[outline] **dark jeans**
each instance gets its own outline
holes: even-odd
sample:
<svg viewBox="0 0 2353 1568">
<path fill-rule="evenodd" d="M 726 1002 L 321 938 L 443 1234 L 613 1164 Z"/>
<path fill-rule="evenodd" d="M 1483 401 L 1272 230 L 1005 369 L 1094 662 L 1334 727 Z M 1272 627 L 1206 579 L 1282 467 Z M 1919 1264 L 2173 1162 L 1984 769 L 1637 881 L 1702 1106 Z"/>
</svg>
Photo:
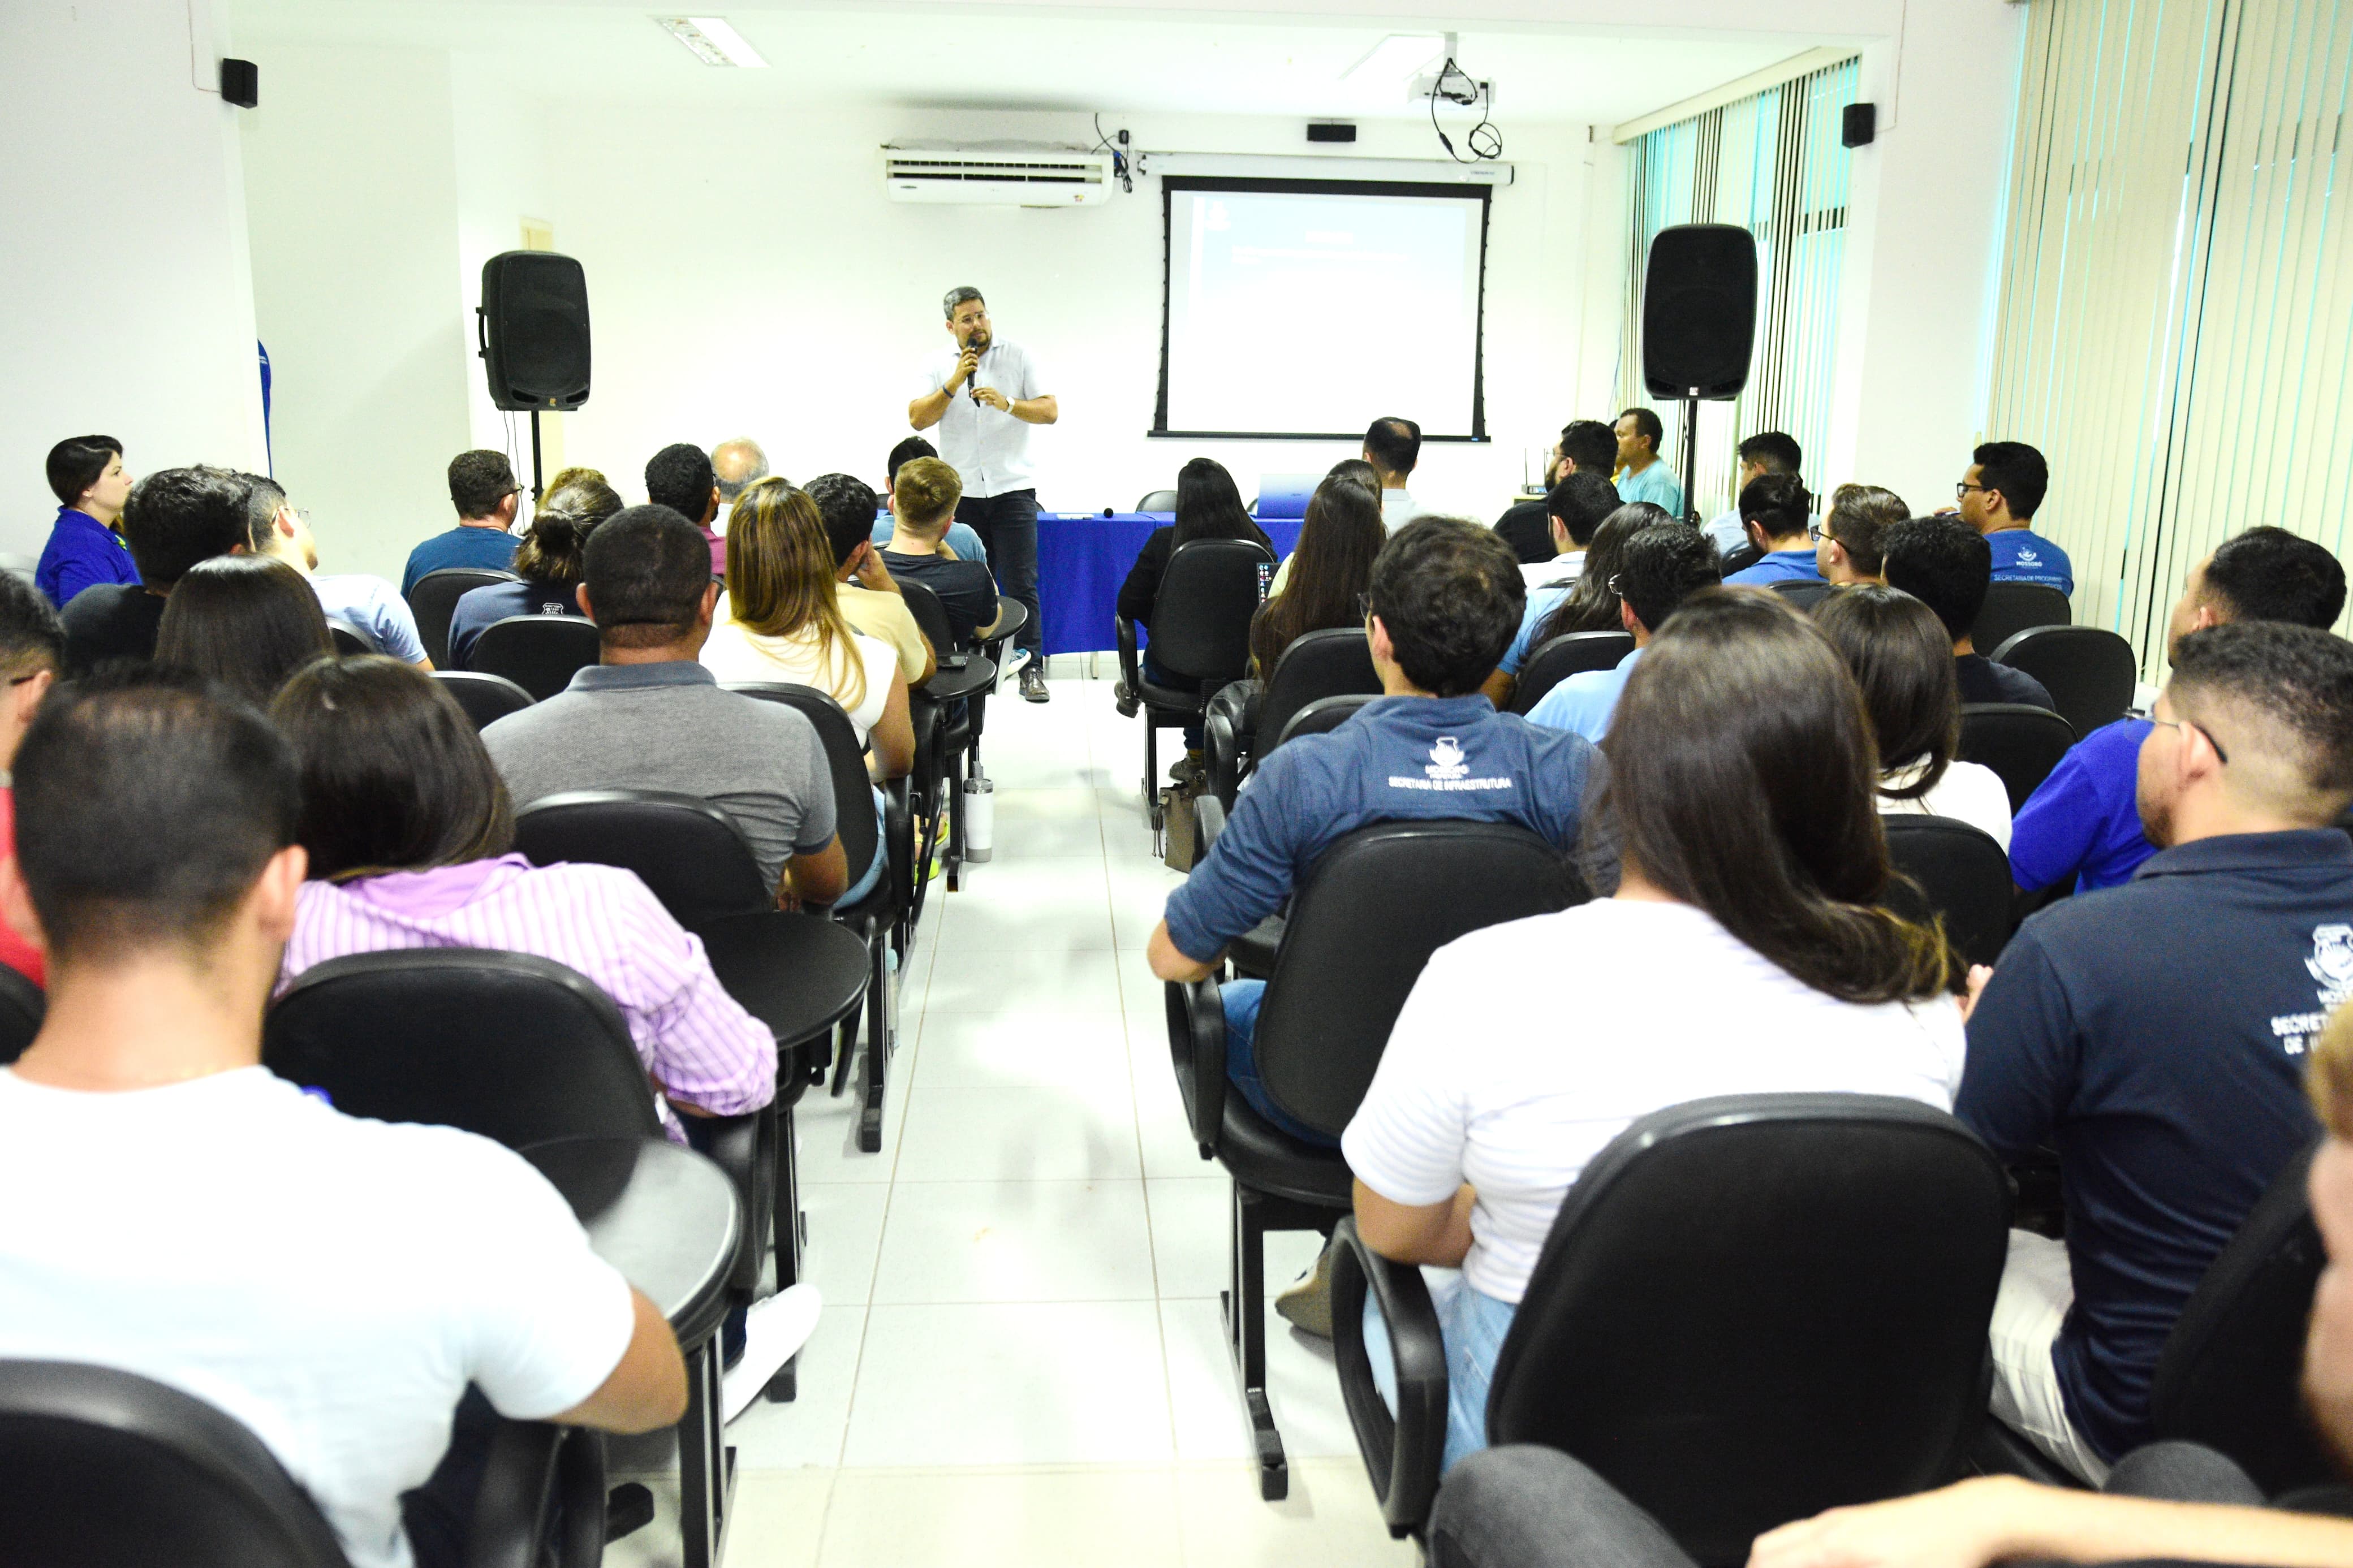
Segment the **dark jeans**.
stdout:
<svg viewBox="0 0 2353 1568">
<path fill-rule="evenodd" d="M 403 1521 L 417 1568 L 463 1568 L 475 1501 L 482 1482 L 498 1416 L 478 1389 L 470 1386 L 454 1414 L 449 1446 L 432 1476 L 420 1487 L 402 1496 Z"/>
<path fill-rule="evenodd" d="M 1148 646 L 1141 654 L 1141 673 L 1145 679 L 1155 685 L 1167 687 L 1190 686 L 1192 682 L 1180 682 L 1154 662 Z M 1205 748 L 1205 730 L 1203 721 L 1196 720 L 1182 725 L 1184 742 L 1188 751 L 1200 752 Z"/>
<path fill-rule="evenodd" d="M 1022 489 L 988 498 L 964 497 L 958 503 L 955 520 L 974 528 L 987 552 L 1001 594 L 1018 600 L 1028 609 L 1029 622 L 1015 638 L 1016 646 L 1036 655 L 1041 647 L 1042 624 L 1038 583 L 1038 506 L 1035 489 Z"/>
<path fill-rule="evenodd" d="M 1219 990 L 1225 1018 L 1227 1043 L 1227 1076 L 1230 1085 L 1259 1114 L 1276 1128 L 1315 1147 L 1338 1149 L 1340 1140 L 1295 1120 L 1276 1105 L 1265 1089 L 1255 1060 L 1255 1029 L 1264 996 L 1265 982 L 1244 978 L 1220 984 Z"/>
</svg>

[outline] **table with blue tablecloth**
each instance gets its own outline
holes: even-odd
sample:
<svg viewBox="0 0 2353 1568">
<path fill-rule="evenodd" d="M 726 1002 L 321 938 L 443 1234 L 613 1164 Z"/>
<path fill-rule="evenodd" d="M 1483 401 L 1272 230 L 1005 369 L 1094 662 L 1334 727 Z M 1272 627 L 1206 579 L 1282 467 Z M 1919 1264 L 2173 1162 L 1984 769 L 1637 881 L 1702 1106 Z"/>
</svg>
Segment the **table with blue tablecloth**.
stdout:
<svg viewBox="0 0 2353 1568">
<path fill-rule="evenodd" d="M 1172 513 L 1040 513 L 1038 518 L 1039 578 L 1046 655 L 1104 651 L 1115 648 L 1114 617 L 1118 590 L 1155 528 L 1173 522 Z M 1302 519 L 1263 518 L 1257 520 L 1282 560 L 1296 549 Z"/>
</svg>

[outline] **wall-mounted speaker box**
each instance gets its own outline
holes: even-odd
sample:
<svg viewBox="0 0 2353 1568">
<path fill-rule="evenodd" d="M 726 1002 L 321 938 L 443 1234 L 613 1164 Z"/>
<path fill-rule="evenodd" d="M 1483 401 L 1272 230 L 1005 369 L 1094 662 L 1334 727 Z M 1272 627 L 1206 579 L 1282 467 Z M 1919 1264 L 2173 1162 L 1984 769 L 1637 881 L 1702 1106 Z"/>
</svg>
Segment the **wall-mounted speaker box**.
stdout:
<svg viewBox="0 0 2353 1568">
<path fill-rule="evenodd" d="M 253 61 L 224 57 L 219 63 L 219 88 L 224 100 L 230 104 L 249 109 L 258 106 L 258 67 Z"/>
<path fill-rule="evenodd" d="M 1841 144 L 1850 149 L 1870 144 L 1875 140 L 1875 103 L 1859 102 L 1846 106 L 1842 112 L 1841 130 Z"/>
<path fill-rule="evenodd" d="M 1354 123 L 1337 122 L 1310 122 L 1306 129 L 1306 140 L 1311 142 L 1341 143 L 1352 143 L 1356 140 L 1357 129 Z"/>
<path fill-rule="evenodd" d="M 1747 379 L 1755 326 L 1757 268 L 1755 240 L 1746 228 L 1732 225 L 1700 224 L 1672 226 L 1660 231 L 1651 243 L 1645 275 L 1642 347 L 1645 384 L 1651 395 L 1721 401 L 1737 396 Z"/>
<path fill-rule="evenodd" d="M 586 403 L 590 387 L 590 326 L 584 270 L 576 259 L 549 252 L 511 251 L 492 257 L 484 264 L 478 317 L 480 356 L 486 361 L 489 388 L 495 407 L 503 410 L 573 410 Z"/>
</svg>

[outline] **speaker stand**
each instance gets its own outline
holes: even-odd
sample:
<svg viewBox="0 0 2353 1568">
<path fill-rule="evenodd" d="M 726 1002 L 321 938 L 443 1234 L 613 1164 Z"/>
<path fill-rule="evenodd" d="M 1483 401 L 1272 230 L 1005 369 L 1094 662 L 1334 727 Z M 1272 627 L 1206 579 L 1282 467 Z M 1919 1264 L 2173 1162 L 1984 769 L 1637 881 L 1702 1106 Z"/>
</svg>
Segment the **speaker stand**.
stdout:
<svg viewBox="0 0 2353 1568">
<path fill-rule="evenodd" d="M 540 418 L 540 410 L 533 408 L 531 417 L 533 469 L 533 495 L 535 506 L 542 497 L 543 488 L 542 472 L 543 465 Z"/>
<path fill-rule="evenodd" d="M 1681 473 L 1686 521 L 1698 524 L 1702 521 L 1695 501 L 1695 432 L 1698 397 L 1693 394 L 1683 398 L 1683 409 L 1680 442 L 1682 449 Z M 536 442 L 536 415 L 534 415 L 534 438 Z"/>
</svg>

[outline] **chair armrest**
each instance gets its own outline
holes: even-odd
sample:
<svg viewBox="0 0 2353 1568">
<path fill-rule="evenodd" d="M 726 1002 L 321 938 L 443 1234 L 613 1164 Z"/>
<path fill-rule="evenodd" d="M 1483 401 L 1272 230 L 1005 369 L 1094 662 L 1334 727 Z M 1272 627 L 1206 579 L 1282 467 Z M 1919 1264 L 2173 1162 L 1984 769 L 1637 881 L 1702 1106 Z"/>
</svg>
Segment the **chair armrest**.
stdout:
<svg viewBox="0 0 2353 1568">
<path fill-rule="evenodd" d="M 1006 644 L 1029 623 L 1028 606 L 1016 599 L 999 598 L 1000 620 L 996 630 L 979 641 L 990 659 L 1002 666 L 1002 650 Z"/>
<path fill-rule="evenodd" d="M 1118 666 L 1121 679 L 1131 693 L 1141 689 L 1136 627 L 1134 622 L 1124 616 L 1114 616 L 1114 625 Z"/>
<path fill-rule="evenodd" d="M 1439 1486 L 1448 1428 L 1449 1383 L 1445 1348 L 1437 1315 L 1419 1268 L 1381 1258 L 1364 1243 L 1351 1216 L 1341 1220 L 1334 1235 L 1332 1304 L 1335 1363 L 1350 1423 L 1393 1538 L 1422 1530 Z M 1394 1415 L 1375 1384 L 1364 1327 L 1365 1305 L 1369 1298 L 1388 1331 L 1398 1405 Z"/>
<path fill-rule="evenodd" d="M 746 1115 L 711 1119 L 707 1155 L 728 1175 L 744 1205 L 747 1222 L 729 1279 L 730 1289 L 748 1294 L 756 1290 L 768 1240 L 766 1233 L 774 1207 L 773 1194 L 779 1135 L 779 1110 L 774 1102 Z"/>
<path fill-rule="evenodd" d="M 606 1508 L 606 1452 L 601 1433 L 540 1423 L 501 1421 L 493 1434 L 470 1526 L 465 1561 L 470 1568 L 536 1568 L 547 1559 L 541 1547 L 552 1543 L 556 1568 L 595 1568 L 603 1553 Z"/>
<path fill-rule="evenodd" d="M 1226 1026 L 1221 997 L 1215 979 L 1166 983 L 1165 993 L 1172 1059 L 1189 1124 L 1203 1160 L 1213 1159 L 1221 1140 L 1223 1110 L 1228 1090 Z"/>
<path fill-rule="evenodd" d="M 1223 831 L 1227 822 L 1227 809 L 1220 798 L 1213 794 L 1204 794 L 1196 797 L 1193 804 L 1196 816 L 1196 866 L 1206 858 L 1216 839 Z"/>
</svg>

